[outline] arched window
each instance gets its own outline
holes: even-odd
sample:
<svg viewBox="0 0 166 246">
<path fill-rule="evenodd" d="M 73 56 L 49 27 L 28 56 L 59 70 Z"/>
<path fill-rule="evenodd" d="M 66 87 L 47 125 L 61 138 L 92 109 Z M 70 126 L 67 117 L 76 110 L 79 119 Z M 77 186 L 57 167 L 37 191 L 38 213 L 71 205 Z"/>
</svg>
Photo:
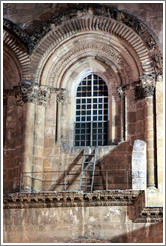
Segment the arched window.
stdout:
<svg viewBox="0 0 166 246">
<path fill-rule="evenodd" d="M 94 74 L 90 74 L 82 80 L 77 89 L 76 98 L 76 103 L 75 126 L 75 146 L 103 146 L 108 144 L 108 89 L 106 83 L 99 76 Z"/>
</svg>

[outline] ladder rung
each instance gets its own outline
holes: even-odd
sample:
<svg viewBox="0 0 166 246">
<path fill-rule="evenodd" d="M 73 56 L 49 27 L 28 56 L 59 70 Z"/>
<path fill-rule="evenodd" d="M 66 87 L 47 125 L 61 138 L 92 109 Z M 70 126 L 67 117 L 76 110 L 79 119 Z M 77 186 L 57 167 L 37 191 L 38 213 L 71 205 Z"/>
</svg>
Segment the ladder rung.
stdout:
<svg viewBox="0 0 166 246">
<path fill-rule="evenodd" d="M 88 163 L 91 164 L 95 162 L 83 162 L 86 163 Z"/>
<path fill-rule="evenodd" d="M 72 174 L 67 174 L 67 176 L 74 175 L 80 174 L 78 173 L 74 173 Z"/>
<path fill-rule="evenodd" d="M 94 170 L 92 170 L 81 170 L 84 172 L 90 172 Z"/>
<path fill-rule="evenodd" d="M 92 177 L 85 177 L 87 178 L 83 177 L 81 178 L 84 179 L 92 179 Z"/>
<path fill-rule="evenodd" d="M 91 185 L 81 185 L 81 187 L 91 187 Z"/>
</svg>

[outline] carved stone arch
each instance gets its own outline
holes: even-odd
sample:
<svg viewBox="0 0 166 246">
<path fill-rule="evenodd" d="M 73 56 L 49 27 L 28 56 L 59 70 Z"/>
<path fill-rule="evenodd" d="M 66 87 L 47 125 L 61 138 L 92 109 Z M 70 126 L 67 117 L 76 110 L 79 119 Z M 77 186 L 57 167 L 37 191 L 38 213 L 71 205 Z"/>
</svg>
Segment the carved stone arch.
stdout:
<svg viewBox="0 0 166 246">
<path fill-rule="evenodd" d="M 143 23 L 142 23 L 135 17 L 129 15 L 121 11 L 109 8 L 100 6 L 100 11 L 89 4 L 86 8 L 82 7 L 82 9 L 77 9 L 75 14 L 68 12 L 61 15 L 53 18 L 48 22 L 36 31 L 31 38 L 33 39 L 36 45 L 33 52 L 32 57 L 32 67 L 34 76 L 32 81 L 39 82 L 39 72 L 42 63 L 46 61 L 55 48 L 63 45 L 71 39 L 76 36 L 80 36 L 84 33 L 98 32 L 103 38 L 108 35 L 111 39 L 112 36 L 116 37 L 131 50 L 134 50 L 138 57 L 137 62 L 141 64 L 142 71 L 142 75 L 150 74 L 155 72 L 154 65 L 151 65 L 153 56 L 160 50 L 155 40 L 152 35 Z"/>
<path fill-rule="evenodd" d="M 96 31 L 97 32 L 86 32 L 81 35 L 75 37 L 73 36 L 69 39 L 62 45 L 58 45 L 58 47 L 54 47 L 51 52 L 47 54 L 47 56 L 43 62 L 38 70 L 37 75 L 35 82 L 39 82 L 41 84 L 48 84 L 55 87 L 56 82 L 56 88 L 60 86 L 62 78 L 68 69 L 70 69 L 75 63 L 79 63 L 89 57 L 93 57 L 93 59 L 97 60 L 105 64 L 108 68 L 112 68 L 121 78 L 121 83 L 125 85 L 127 83 L 131 83 L 136 80 L 139 80 L 139 78 L 143 73 L 140 62 L 136 53 L 129 47 L 125 45 L 121 42 L 117 38 L 112 36 L 110 41 L 110 36 L 103 38 L 100 32 Z M 121 84 L 117 84 L 118 87 Z"/>
<path fill-rule="evenodd" d="M 16 61 L 17 59 L 17 67 L 19 68 L 20 72 L 20 81 L 23 80 L 29 80 L 30 78 L 30 70 L 29 72 L 30 64 L 30 58 L 29 56 L 27 47 L 14 35 L 8 31 L 6 30 L 4 30 L 3 37 L 4 47 L 5 53 L 4 51 L 4 58 L 5 60 L 5 55 L 7 51 L 9 56 L 9 51 L 10 53 L 10 59 L 13 59 L 11 60 Z"/>
</svg>

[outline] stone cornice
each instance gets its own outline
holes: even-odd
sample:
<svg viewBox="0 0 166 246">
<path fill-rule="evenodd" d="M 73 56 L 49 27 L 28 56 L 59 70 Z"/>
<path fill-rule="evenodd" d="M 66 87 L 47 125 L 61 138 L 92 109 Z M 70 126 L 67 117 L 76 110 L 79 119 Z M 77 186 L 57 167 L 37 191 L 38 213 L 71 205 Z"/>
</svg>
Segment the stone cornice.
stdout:
<svg viewBox="0 0 166 246">
<path fill-rule="evenodd" d="M 74 192 L 53 192 L 49 193 L 45 192 L 41 193 L 16 193 L 4 195 L 4 209 L 27 208 L 33 208 L 66 207 L 76 207 L 111 206 L 125 206 L 133 204 L 138 197 L 141 191 L 126 191 L 114 190 L 112 191 L 96 191 L 92 193 Z"/>
<path fill-rule="evenodd" d="M 129 218 L 135 223 L 154 223 L 161 222 L 163 219 L 163 207 L 145 207 L 145 193 L 143 190 L 135 201 L 133 205 L 129 206 L 128 211 Z"/>
<path fill-rule="evenodd" d="M 74 192 L 53 192 L 31 193 L 16 193 L 8 194 L 4 195 L 3 202 L 3 209 L 18 209 L 41 208 L 69 207 L 85 207 L 108 206 L 127 206 L 129 218 L 136 223 L 148 223 L 146 222 L 152 223 L 161 222 L 163 219 L 163 207 L 145 207 L 145 195 L 144 191 L 123 190 L 112 190 L 110 191 L 95 191 L 92 193 Z"/>
<path fill-rule="evenodd" d="M 163 221 L 163 208 L 161 207 L 147 207 L 146 209 L 145 207 L 134 221 L 136 223 L 155 223 Z"/>
</svg>

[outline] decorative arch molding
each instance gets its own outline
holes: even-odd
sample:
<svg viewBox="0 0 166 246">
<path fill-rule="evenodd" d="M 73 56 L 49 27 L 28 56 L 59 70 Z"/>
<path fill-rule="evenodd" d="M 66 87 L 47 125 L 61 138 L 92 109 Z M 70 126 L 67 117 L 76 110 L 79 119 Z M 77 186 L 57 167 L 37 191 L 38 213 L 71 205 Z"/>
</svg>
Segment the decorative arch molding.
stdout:
<svg viewBox="0 0 166 246">
<path fill-rule="evenodd" d="M 63 87 L 64 85 L 63 79 L 68 70 L 73 70 L 73 68 L 83 64 L 86 59 L 91 59 L 91 64 L 89 61 L 89 69 L 91 69 L 91 65 L 96 61 L 104 65 L 106 74 L 108 69 L 112 69 L 117 76 L 120 77 L 120 82 L 115 86 L 120 86 L 121 84 L 130 83 L 139 79 L 143 72 L 137 54 L 129 49 L 129 50 L 122 45 L 117 38 L 112 37 L 111 42 L 108 37 L 104 39 L 99 33 L 85 32 L 84 34 L 74 37 L 62 45 L 54 48 L 43 61 L 38 72 L 34 81 L 43 85 L 47 85 L 55 87 Z M 40 81 L 37 79 L 40 78 Z"/>
<path fill-rule="evenodd" d="M 22 43 L 20 41 L 17 37 L 8 31 L 4 29 L 3 36 L 4 47 L 9 47 L 10 51 L 11 50 L 10 54 L 12 54 L 11 57 L 11 59 L 17 59 L 19 68 L 20 68 L 21 80 L 29 80 L 30 78 L 29 72 L 30 64 L 30 58 L 29 56 L 27 47 Z M 4 55 L 5 57 L 5 54 Z"/>
<path fill-rule="evenodd" d="M 77 19 L 64 24 L 59 27 L 54 29 L 47 34 L 36 47 L 33 53 L 32 58 L 32 68 L 38 72 L 38 69 L 42 63 L 46 58 L 47 55 L 51 53 L 53 49 L 61 44 L 61 45 L 66 42 L 71 38 L 71 39 L 76 35 L 80 35 L 83 33 L 95 31 L 100 32 L 104 39 L 105 32 L 109 33 L 111 40 L 111 36 L 116 36 L 120 39 L 125 40 L 128 44 L 136 53 L 139 59 L 138 59 L 141 63 L 142 69 L 144 70 L 143 74 L 149 74 L 154 73 L 154 69 L 151 65 L 151 62 L 148 50 L 141 39 L 138 34 L 134 33 L 132 29 L 128 27 L 123 24 L 108 18 L 102 17 L 98 18 L 93 16 L 93 17 Z M 107 24 L 103 25 L 104 20 Z"/>
<path fill-rule="evenodd" d="M 115 37 L 122 42 L 136 53 L 138 58 L 136 62 L 140 61 L 142 69 L 142 73 L 141 76 L 150 74 L 157 73 L 162 69 L 162 59 L 161 55 L 156 39 L 155 35 L 139 20 L 135 17 L 118 10 L 114 8 L 111 8 L 106 6 L 89 4 L 89 5 L 81 7 L 76 8 L 74 13 L 69 11 L 63 14 L 57 15 L 44 25 L 35 32 L 31 37 L 35 43 L 35 44 L 32 56 L 32 69 L 34 69 L 33 75 L 36 71 L 36 77 L 33 77 L 33 81 L 37 82 L 38 74 L 42 63 L 47 60 L 49 55 L 52 53 L 55 48 L 63 45 L 76 36 L 79 37 L 85 33 L 89 33 L 98 32 L 102 36 L 104 41 L 105 36 L 108 36 L 110 38 Z"/>
<path fill-rule="evenodd" d="M 56 14 L 55 16 L 43 24 L 31 35 L 12 22 L 4 18 L 4 29 L 7 30 L 19 39 L 27 48 L 29 53 L 32 54 L 32 59 L 31 66 L 32 74 L 38 70 L 44 59 L 51 51 L 53 47 L 56 47 L 74 36 L 79 35 L 83 32 L 92 31 L 98 31 L 106 35 L 115 36 L 122 40 L 135 50 L 141 62 L 143 71 L 143 75 L 148 75 L 153 73 L 157 74 L 162 73 L 162 55 L 158 44 L 158 40 L 155 34 L 140 20 L 134 16 L 118 9 L 112 6 L 103 5 L 90 3 L 91 4 L 80 4 L 73 9 L 73 8 L 61 13 Z M 32 83 L 35 83 L 35 79 L 33 76 Z"/>
</svg>

